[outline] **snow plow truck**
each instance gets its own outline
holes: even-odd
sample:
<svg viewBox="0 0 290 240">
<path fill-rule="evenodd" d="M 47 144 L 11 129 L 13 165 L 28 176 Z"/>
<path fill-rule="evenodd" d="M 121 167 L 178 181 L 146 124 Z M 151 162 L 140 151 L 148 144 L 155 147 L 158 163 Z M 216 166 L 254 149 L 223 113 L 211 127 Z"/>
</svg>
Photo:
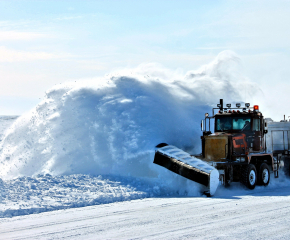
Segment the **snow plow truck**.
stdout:
<svg viewBox="0 0 290 240">
<path fill-rule="evenodd" d="M 201 137 L 201 141 L 202 151 L 200 155 L 192 155 L 172 145 L 165 143 L 157 144 L 155 154 L 154 163 L 166 168 L 171 171 L 193 181 L 205 186 L 205 194 L 208 196 L 213 196 L 219 184 L 227 186 L 232 182 L 240 182 L 250 189 L 254 189 L 256 185 L 268 186 L 271 173 L 277 178 L 279 177 L 279 171 L 283 166 L 286 175 L 289 175 L 289 167 L 290 157 L 289 153 L 290 139 L 290 122 L 284 119 L 279 122 L 275 122 L 269 118 L 265 118 L 259 110 L 259 106 L 255 104 L 252 108 L 248 102 L 243 108 L 239 102 L 233 107 L 227 103 L 225 108 L 221 98 L 217 108 L 212 108 L 212 117 L 206 112 L 205 119 L 201 121 L 201 128 L 203 133 Z"/>
</svg>

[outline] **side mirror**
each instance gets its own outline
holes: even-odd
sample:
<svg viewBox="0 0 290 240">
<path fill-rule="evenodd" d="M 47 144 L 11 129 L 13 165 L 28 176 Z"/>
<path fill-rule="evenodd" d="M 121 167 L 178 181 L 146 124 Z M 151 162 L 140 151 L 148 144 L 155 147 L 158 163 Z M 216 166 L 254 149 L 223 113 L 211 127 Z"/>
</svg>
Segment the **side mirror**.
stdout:
<svg viewBox="0 0 290 240">
<path fill-rule="evenodd" d="M 264 120 L 264 134 L 268 133 L 268 124 L 266 120 Z"/>
</svg>

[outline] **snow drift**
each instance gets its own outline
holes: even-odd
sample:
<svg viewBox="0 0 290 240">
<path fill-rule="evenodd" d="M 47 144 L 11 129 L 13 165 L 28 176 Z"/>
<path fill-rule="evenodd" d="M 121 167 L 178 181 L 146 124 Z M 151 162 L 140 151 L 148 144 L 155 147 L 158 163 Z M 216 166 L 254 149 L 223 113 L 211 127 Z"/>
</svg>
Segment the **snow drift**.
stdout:
<svg viewBox="0 0 290 240">
<path fill-rule="evenodd" d="M 226 51 L 219 54 L 213 62 L 196 71 L 191 71 L 184 75 L 178 72 L 174 72 L 154 64 L 144 64 L 135 69 L 127 69 L 109 74 L 105 77 L 71 83 L 61 84 L 47 91 L 45 98 L 30 112 L 18 118 L 14 124 L 5 135 L 0 147 L 0 160 L 1 164 L 0 175 L 3 179 L 9 179 L 21 176 L 34 176 L 41 174 L 61 175 L 70 174 L 106 174 L 152 178 L 173 176 L 164 169 L 153 165 L 154 147 L 161 142 L 166 142 L 192 153 L 200 153 L 200 121 L 207 112 L 222 98 L 229 102 L 242 100 L 239 89 L 245 87 L 256 93 L 260 91 L 256 85 L 250 82 L 239 72 L 240 60 L 233 52 Z"/>
</svg>

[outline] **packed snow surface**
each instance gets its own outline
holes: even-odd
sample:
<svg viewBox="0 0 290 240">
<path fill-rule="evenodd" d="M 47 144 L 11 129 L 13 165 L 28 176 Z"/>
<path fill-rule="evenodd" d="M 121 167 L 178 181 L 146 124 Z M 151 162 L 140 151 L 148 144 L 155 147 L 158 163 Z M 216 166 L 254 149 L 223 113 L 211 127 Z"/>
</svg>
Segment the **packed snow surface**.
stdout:
<svg viewBox="0 0 290 240">
<path fill-rule="evenodd" d="M 195 197 L 168 197 L 140 199 L 136 200 L 69 209 L 17 217 L 0 219 L 0 237 L 6 240 L 11 239 L 15 240 L 26 239 L 130 239 L 247 239 L 289 239 L 290 209 L 289 205 L 290 197 L 289 181 L 287 186 L 279 186 L 259 187 L 253 191 L 246 189 L 241 189 L 237 186 L 232 186 L 228 189 L 220 188 L 218 194 L 214 198 Z"/>
<path fill-rule="evenodd" d="M 248 96 L 257 95 L 260 91 L 256 84 L 248 81 L 239 71 L 239 59 L 234 53 L 227 51 L 220 53 L 213 62 L 197 70 L 183 74 L 178 71 L 174 72 L 154 64 L 144 64 L 134 69 L 127 69 L 109 74 L 105 77 L 70 83 L 61 84 L 47 91 L 45 98 L 30 112 L 21 116 L 1 135 L 0 156 L 1 197 L 0 202 L 0 216 L 12 216 L 64 208 L 90 205 L 155 196 L 200 196 L 201 186 L 170 172 L 166 169 L 153 164 L 155 145 L 165 142 L 191 153 L 200 153 L 200 121 L 206 112 L 211 112 L 211 108 L 216 106 L 220 98 L 231 103 L 242 100 L 240 88 L 247 89 Z"/>
</svg>

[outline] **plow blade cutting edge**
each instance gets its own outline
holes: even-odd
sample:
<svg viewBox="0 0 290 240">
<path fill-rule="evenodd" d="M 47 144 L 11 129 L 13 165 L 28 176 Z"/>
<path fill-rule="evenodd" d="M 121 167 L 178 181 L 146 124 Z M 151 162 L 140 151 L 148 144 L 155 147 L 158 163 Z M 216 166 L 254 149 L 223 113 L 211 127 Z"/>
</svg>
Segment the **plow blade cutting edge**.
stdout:
<svg viewBox="0 0 290 240">
<path fill-rule="evenodd" d="M 174 146 L 165 144 L 160 144 L 156 146 L 156 150 L 154 159 L 154 163 L 166 168 L 171 171 L 193 181 L 203 185 L 207 187 L 208 191 L 207 193 L 213 196 L 218 186 L 219 182 L 219 173 L 217 169 L 203 161 L 194 157 L 180 149 Z"/>
</svg>

